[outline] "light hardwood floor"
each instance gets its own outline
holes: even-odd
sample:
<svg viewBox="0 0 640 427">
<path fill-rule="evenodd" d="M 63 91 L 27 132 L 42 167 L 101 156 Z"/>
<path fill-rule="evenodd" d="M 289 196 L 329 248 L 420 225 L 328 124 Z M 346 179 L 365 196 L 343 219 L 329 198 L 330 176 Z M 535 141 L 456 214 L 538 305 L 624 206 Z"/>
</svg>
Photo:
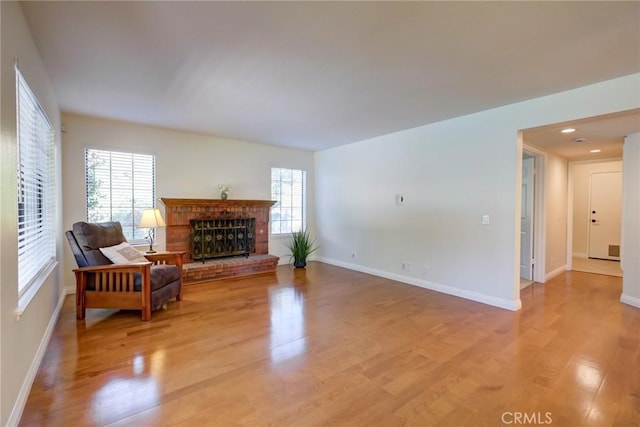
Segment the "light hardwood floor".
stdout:
<svg viewBox="0 0 640 427">
<path fill-rule="evenodd" d="M 573 257 L 572 262 L 572 270 L 577 271 L 608 275 L 612 276 L 623 277 L 623 272 L 620 266 L 620 262 L 618 261 Z"/>
<path fill-rule="evenodd" d="M 21 419 L 24 426 L 305 426 L 328 425 L 353 426 L 511 426 L 517 413 L 559 426 L 637 426 L 640 422 L 640 310 L 620 303 L 621 278 L 567 271 L 544 285 L 535 283 L 522 291 L 523 310 L 512 312 L 352 271 L 312 262 L 304 273 L 280 267 L 275 275 L 186 286 L 182 303 L 172 302 L 166 311 L 154 312 L 150 322 L 141 322 L 138 313 L 88 309 L 86 321 L 76 321 L 72 298 L 66 302 Z"/>
</svg>

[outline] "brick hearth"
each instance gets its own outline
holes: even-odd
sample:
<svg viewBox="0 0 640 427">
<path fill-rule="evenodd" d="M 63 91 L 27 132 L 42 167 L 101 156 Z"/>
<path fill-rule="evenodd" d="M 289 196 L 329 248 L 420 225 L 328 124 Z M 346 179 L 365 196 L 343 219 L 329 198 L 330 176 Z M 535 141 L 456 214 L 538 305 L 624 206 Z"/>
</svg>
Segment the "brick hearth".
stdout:
<svg viewBox="0 0 640 427">
<path fill-rule="evenodd" d="M 203 281 L 221 279 L 251 275 L 261 274 L 274 272 L 277 266 L 279 258 L 272 255 L 255 255 L 247 258 L 243 257 L 237 257 L 208 260 L 203 264 L 202 262 L 194 262 L 183 265 L 183 279 L 186 284 Z"/>
<path fill-rule="evenodd" d="M 184 262 L 185 283 L 274 272 L 276 268 L 279 258 L 268 254 L 268 230 L 270 209 L 275 201 L 249 200 L 189 199 L 161 198 L 165 206 L 166 230 L 166 250 L 171 251 L 185 251 L 186 255 Z M 189 245 L 190 219 L 221 219 L 230 217 L 239 218 L 255 218 L 255 252 L 248 257 L 237 257 L 208 260 L 204 263 L 195 261 L 191 258 Z"/>
</svg>

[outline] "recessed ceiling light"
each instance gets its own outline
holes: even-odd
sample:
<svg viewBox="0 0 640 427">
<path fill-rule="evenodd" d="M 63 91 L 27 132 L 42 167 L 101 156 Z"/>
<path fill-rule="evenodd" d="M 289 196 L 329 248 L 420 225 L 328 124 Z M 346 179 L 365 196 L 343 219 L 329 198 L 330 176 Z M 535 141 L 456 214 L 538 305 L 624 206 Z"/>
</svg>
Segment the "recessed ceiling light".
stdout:
<svg viewBox="0 0 640 427">
<path fill-rule="evenodd" d="M 589 153 L 599 153 L 602 151 L 599 149 L 594 149 L 589 151 L 591 152 Z"/>
<path fill-rule="evenodd" d="M 561 130 L 561 133 L 572 133 L 576 131 L 576 129 L 572 128 L 566 128 Z"/>
</svg>

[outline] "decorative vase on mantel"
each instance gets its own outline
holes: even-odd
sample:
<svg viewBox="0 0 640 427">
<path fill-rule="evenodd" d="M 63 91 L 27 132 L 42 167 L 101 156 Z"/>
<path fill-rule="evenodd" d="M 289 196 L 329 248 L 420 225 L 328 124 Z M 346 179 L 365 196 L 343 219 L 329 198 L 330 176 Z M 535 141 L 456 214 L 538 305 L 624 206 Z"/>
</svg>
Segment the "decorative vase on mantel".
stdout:
<svg viewBox="0 0 640 427">
<path fill-rule="evenodd" d="M 231 186 L 227 184 L 220 184 L 219 183 L 218 188 L 220 192 L 220 196 L 221 200 L 227 200 L 228 198 L 228 194 L 231 190 Z"/>
</svg>

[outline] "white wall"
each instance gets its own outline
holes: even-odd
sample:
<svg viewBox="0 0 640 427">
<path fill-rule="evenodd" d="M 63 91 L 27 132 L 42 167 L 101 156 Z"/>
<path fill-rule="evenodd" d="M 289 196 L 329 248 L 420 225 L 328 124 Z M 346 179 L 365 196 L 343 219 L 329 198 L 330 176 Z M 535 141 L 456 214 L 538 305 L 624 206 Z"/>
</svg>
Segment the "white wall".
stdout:
<svg viewBox="0 0 640 427">
<path fill-rule="evenodd" d="M 60 114 L 53 91 L 25 21 L 19 2 L 9 2 L 1 1 L 0 6 L 1 31 L 0 86 L 1 119 L 0 138 L 0 230 L 1 234 L 0 251 L 0 337 L 1 360 L 0 365 L 0 425 L 15 425 L 18 421 L 52 329 L 64 295 L 60 280 L 59 267 L 53 269 L 18 321 L 14 312 L 18 306 L 17 275 L 17 190 L 16 93 L 14 60 L 18 58 L 20 70 L 56 128 L 56 154 L 60 152 Z M 62 252 L 58 240 L 58 255 Z"/>
<path fill-rule="evenodd" d="M 545 262 L 545 277 L 548 279 L 566 270 L 567 262 L 567 233 L 568 163 L 566 159 L 551 153 L 547 153 L 545 169 L 545 215 L 546 219 L 545 250 L 546 257 Z"/>
<path fill-rule="evenodd" d="M 404 281 L 510 309 L 519 309 L 519 231 L 521 164 L 522 148 L 517 136 L 517 130 L 640 107 L 640 75 L 636 74 L 585 87 L 408 130 L 316 153 L 316 226 L 319 234 L 320 258 L 328 262 Z M 395 207 L 394 195 L 398 193 L 404 193 L 408 202 L 402 207 Z M 490 214 L 491 225 L 481 226 L 482 214 Z M 412 263 L 411 272 L 402 271 L 402 262 Z"/>
<path fill-rule="evenodd" d="M 307 210 L 309 227 L 313 233 L 314 213 L 314 185 L 313 152 L 231 140 L 210 136 L 72 114 L 64 114 L 62 119 L 66 132 L 62 135 L 63 187 L 63 226 L 68 230 L 75 221 L 86 221 L 84 169 L 84 151 L 86 147 L 112 150 L 124 150 L 156 155 L 156 198 L 219 198 L 218 184 L 229 184 L 232 188 L 229 198 L 271 200 L 270 170 L 271 166 L 307 169 L 308 203 Z M 289 263 L 288 250 L 282 245 L 287 237 L 271 237 L 270 242 L 270 253 L 281 257 L 280 263 Z M 65 243 L 64 258 L 64 282 L 67 287 L 74 287 L 74 279 L 71 271 L 76 265 L 69 249 Z M 157 247 L 161 249 L 165 248 L 165 229 L 159 229 Z M 164 207 L 161 201 L 156 202 L 164 216 Z"/>
<path fill-rule="evenodd" d="M 623 149 L 623 204 L 622 237 L 622 256 L 621 265 L 623 269 L 623 289 L 621 301 L 634 306 L 640 308 L 640 132 L 626 137 Z"/>
<path fill-rule="evenodd" d="M 592 173 L 607 172 L 618 172 L 622 171 L 622 161 L 618 160 L 610 160 L 612 161 L 594 162 L 572 162 L 570 166 L 571 179 L 573 190 L 573 212 L 572 216 L 573 228 L 572 249 L 574 257 L 588 258 L 588 239 L 590 215 L 589 210 L 590 184 L 590 177 Z"/>
</svg>

